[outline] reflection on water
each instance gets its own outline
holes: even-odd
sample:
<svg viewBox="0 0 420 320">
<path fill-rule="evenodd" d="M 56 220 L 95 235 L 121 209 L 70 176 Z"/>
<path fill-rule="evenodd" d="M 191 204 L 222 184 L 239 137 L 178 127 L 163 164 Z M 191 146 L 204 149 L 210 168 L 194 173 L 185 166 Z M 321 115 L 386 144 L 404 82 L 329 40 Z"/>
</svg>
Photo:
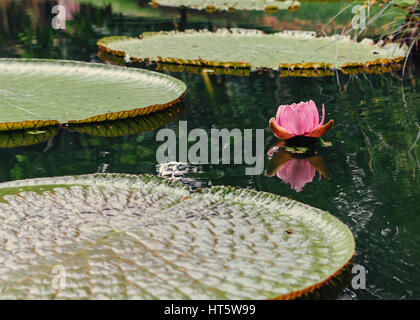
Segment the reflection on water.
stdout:
<svg viewBox="0 0 420 320">
<path fill-rule="evenodd" d="M 268 177 L 276 176 L 284 182 L 290 185 L 291 189 L 293 189 L 297 192 L 301 192 L 305 185 L 312 182 L 317 171 L 319 174 L 319 180 L 321 180 L 321 176 L 328 177 L 328 170 L 323 157 L 316 155 L 317 151 L 311 150 L 312 155 L 303 157 L 294 155 L 290 152 L 285 151 L 278 143 L 275 146 L 270 148 L 267 154 L 269 155 L 275 154 L 268 164 L 266 173 Z"/>
<path fill-rule="evenodd" d="M 321 148 L 316 156 L 322 157 L 331 175 L 329 179 L 313 179 L 297 192 L 281 180 L 263 174 L 258 176 L 244 176 L 245 165 L 217 165 L 194 167 L 168 166 L 162 169 L 162 174 L 188 178 L 187 183 L 193 185 L 231 185 L 276 193 L 330 212 L 349 226 L 356 236 L 357 252 L 355 262 L 368 269 L 367 290 L 347 289 L 341 298 L 362 299 L 393 298 L 420 299 L 420 288 L 415 284 L 420 283 L 420 217 L 418 207 L 420 196 L 420 125 L 420 81 L 416 69 L 409 65 L 405 78 L 401 81 L 401 72 L 394 71 L 382 76 L 364 73 L 349 75 L 336 73 L 326 77 L 278 77 L 273 74 L 251 74 L 247 77 L 194 73 L 162 71 L 182 80 L 188 85 L 188 92 L 183 101 L 187 112 L 178 119 L 188 121 L 188 128 L 202 128 L 209 132 L 213 128 L 265 129 L 265 151 L 277 141 L 266 125 L 280 104 L 311 100 L 324 102 L 327 113 L 326 118 L 335 120 L 334 127 L 323 137 L 333 145 L 329 148 Z M 96 41 L 103 36 L 118 34 L 136 36 L 145 31 L 170 30 L 181 27 L 198 29 L 228 26 L 259 28 L 268 31 L 296 28 L 312 29 L 308 22 L 322 23 L 337 12 L 330 7 L 304 1 L 299 11 L 273 14 L 238 13 L 233 16 L 222 14 L 211 17 L 207 14 L 188 11 L 183 23 L 178 12 L 137 6 L 135 1 L 90 0 L 93 5 L 87 5 L 88 1 L 78 1 L 80 8 L 72 12 L 72 20 L 68 21 L 66 30 L 59 31 L 51 28 L 51 8 L 57 1 L 0 1 L 0 56 L 71 59 L 98 62 Z M 157 174 L 156 151 L 161 143 L 156 141 L 156 131 L 127 131 L 130 135 L 111 135 L 112 128 L 106 127 L 93 135 L 96 130 L 62 130 L 29 136 L 39 143 L 34 144 L 25 136 L 15 148 L 0 148 L 0 181 L 101 172 L 116 172 Z M 163 125 L 178 132 L 178 121 L 174 119 Z M 323 169 L 312 161 L 310 165 L 324 176 Z M 136 9 L 128 16 L 124 16 L 128 4 Z M 270 158 L 265 158 L 265 169 L 269 168 Z M 13 146 L 8 141 L 0 146 Z M 126 124 L 119 124 L 117 128 L 124 128 Z M 12 140 L 23 138 L 17 134 Z M 309 172 L 307 163 L 302 166 Z"/>
</svg>

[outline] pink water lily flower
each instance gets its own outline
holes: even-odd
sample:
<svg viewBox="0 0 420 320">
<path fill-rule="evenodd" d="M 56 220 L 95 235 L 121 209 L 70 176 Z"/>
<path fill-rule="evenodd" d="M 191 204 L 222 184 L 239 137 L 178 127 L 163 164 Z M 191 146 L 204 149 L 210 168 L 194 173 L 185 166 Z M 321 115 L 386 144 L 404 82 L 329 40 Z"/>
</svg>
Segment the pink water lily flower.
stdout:
<svg viewBox="0 0 420 320">
<path fill-rule="evenodd" d="M 298 136 L 303 136 L 317 138 L 323 135 L 330 129 L 335 120 L 331 120 L 324 125 L 325 113 L 325 109 L 324 104 L 322 110 L 322 119 L 320 123 L 319 118 L 319 113 L 314 101 L 311 100 L 307 102 L 301 102 L 297 104 L 294 103 L 290 105 L 280 105 L 275 118 L 271 118 L 269 122 L 269 127 L 275 136 L 280 139 L 289 139 Z"/>
</svg>

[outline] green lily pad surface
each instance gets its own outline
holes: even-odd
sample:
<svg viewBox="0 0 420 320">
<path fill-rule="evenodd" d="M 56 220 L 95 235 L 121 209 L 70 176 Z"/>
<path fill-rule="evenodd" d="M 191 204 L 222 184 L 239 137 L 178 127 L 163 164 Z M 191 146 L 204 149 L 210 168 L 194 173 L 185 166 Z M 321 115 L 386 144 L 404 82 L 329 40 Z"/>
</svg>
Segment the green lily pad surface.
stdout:
<svg viewBox="0 0 420 320">
<path fill-rule="evenodd" d="M 103 298 L 178 299 L 243 299 L 296 298 L 325 284 L 347 266 L 355 251 L 354 239 L 349 229 L 335 217 L 321 210 L 272 194 L 228 187 L 215 187 L 192 193 L 182 184 L 154 176 L 140 176 L 113 174 L 97 174 L 81 176 L 34 179 L 0 183 L 0 298 L 95 299 Z"/>
<path fill-rule="evenodd" d="M 216 32 L 200 31 L 146 33 L 139 38 L 120 37 L 116 36 L 103 38 L 98 43 L 100 49 L 119 56 L 129 57 L 133 60 L 188 65 L 230 68 L 271 69 L 275 70 L 301 68 L 306 69 L 367 67 L 373 65 L 400 62 L 405 58 L 406 48 L 391 44 L 383 46 L 373 43 L 368 39 L 358 42 L 338 36 L 326 37 L 315 37 L 312 33 L 295 31 L 270 34 L 265 34 L 260 30 L 240 29 L 220 29 Z"/>
<path fill-rule="evenodd" d="M 204 0 L 152 0 L 152 3 L 160 6 L 177 7 L 186 7 L 194 9 L 212 11 L 225 10 L 223 11 L 244 10 L 286 10 L 290 8 L 297 8 L 301 5 L 298 1 L 288 0 L 283 1 L 273 0 Z"/>
<path fill-rule="evenodd" d="M 180 100 L 186 90 L 185 84 L 181 81 L 166 75 L 144 70 L 98 64 L 91 64 L 80 62 L 53 60 L 0 59 L 0 131 L 32 128 L 63 123 L 85 123 L 130 118 L 146 114 L 169 107 Z"/>
</svg>

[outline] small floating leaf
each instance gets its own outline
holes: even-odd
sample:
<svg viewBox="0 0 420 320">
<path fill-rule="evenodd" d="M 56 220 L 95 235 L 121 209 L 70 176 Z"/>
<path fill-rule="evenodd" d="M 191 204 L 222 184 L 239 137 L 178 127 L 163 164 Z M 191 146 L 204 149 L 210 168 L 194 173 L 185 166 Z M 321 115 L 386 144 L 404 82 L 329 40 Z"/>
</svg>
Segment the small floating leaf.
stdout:
<svg viewBox="0 0 420 320">
<path fill-rule="evenodd" d="M 302 154 L 306 153 L 309 149 L 308 147 L 285 147 L 285 149 L 286 151 L 291 153 Z"/>
<path fill-rule="evenodd" d="M 331 147 L 332 145 L 332 143 L 331 142 L 323 141 L 322 142 L 322 146 L 325 147 Z"/>
<path fill-rule="evenodd" d="M 293 153 L 304 153 L 310 149 L 308 148 L 301 147 L 297 148 L 291 147 L 287 147 L 284 149 L 288 152 Z"/>
<path fill-rule="evenodd" d="M 86 123 L 131 118 L 167 108 L 180 100 L 186 90 L 185 84 L 181 81 L 169 76 L 146 70 L 79 62 L 54 60 L 16 59 L 0 59 L 0 81 L 2 85 L 0 92 L 0 131 L 28 129 L 63 123 Z"/>
<path fill-rule="evenodd" d="M 34 179 L 0 183 L 0 243 L 4 244 L 0 249 L 0 279 L 1 285 L 0 298 L 99 299 L 123 298 L 158 299 L 236 299 L 296 298 L 323 286 L 347 267 L 355 251 L 354 239 L 349 229 L 335 217 L 323 211 L 295 201 L 272 194 L 228 187 L 215 187 L 192 193 L 183 184 L 153 176 L 139 176 L 115 174 L 97 174 L 83 176 Z M 53 266 L 59 266 L 66 273 L 66 286 L 57 288 L 52 283 L 57 274 L 53 272 Z"/>
<path fill-rule="evenodd" d="M 308 33 L 284 33 L 265 34 L 260 30 L 238 29 L 220 29 L 215 32 L 190 30 L 183 32 L 161 32 L 145 33 L 139 38 L 134 38 L 114 36 L 104 38 L 98 41 L 98 45 L 101 49 L 118 56 L 130 56 L 133 61 L 149 61 L 161 63 L 209 67 L 258 70 L 307 69 L 318 69 L 367 67 L 401 62 L 405 57 L 407 48 L 392 44 L 382 46 L 374 44 L 368 39 L 358 42 L 340 36 L 314 37 Z"/>
</svg>

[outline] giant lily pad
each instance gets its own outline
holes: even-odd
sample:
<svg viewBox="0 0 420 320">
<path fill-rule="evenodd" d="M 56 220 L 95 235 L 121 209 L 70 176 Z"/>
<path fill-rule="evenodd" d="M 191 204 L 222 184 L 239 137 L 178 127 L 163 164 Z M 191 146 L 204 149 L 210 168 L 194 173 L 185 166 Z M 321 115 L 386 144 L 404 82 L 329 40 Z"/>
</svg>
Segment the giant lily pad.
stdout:
<svg viewBox="0 0 420 320">
<path fill-rule="evenodd" d="M 79 62 L 54 60 L 0 59 L 0 131 L 32 128 L 63 123 L 85 123 L 130 118 L 146 114 L 169 107 L 180 100 L 186 90 L 185 84 L 181 81 L 166 75 L 144 70 Z"/>
<path fill-rule="evenodd" d="M 118 36 L 108 37 L 99 40 L 98 44 L 101 49 L 118 56 L 130 57 L 131 60 L 188 65 L 229 68 L 270 69 L 278 70 L 299 68 L 306 69 L 335 68 L 350 68 L 401 62 L 405 57 L 407 47 L 400 47 L 396 44 L 378 45 L 367 39 L 357 42 L 345 37 L 334 36 L 328 37 L 315 37 L 312 33 L 288 32 L 265 34 L 260 30 L 237 29 L 220 29 L 213 33 L 205 30 L 199 31 L 145 33 L 139 38 L 122 37 Z"/>
<path fill-rule="evenodd" d="M 211 12 L 222 10 L 226 11 L 245 10 L 262 10 L 271 11 L 292 9 L 291 10 L 299 8 L 300 4 L 298 1 L 290 0 L 281 1 L 277 0 L 204 0 L 152 0 L 152 4 L 170 7 L 187 7 L 193 9 L 204 10 Z"/>
<path fill-rule="evenodd" d="M 217 75 L 247 76 L 251 76 L 251 70 L 246 68 L 226 68 L 190 65 L 185 65 L 166 63 L 158 63 L 154 66 L 156 71 L 197 73 L 201 74 L 205 73 Z M 384 65 L 383 64 L 371 65 L 363 68 L 357 67 L 348 67 L 340 70 L 343 74 L 357 74 L 361 73 L 370 74 L 381 74 L 389 72 L 396 71 L 403 69 L 403 63 L 391 63 Z M 336 74 L 335 70 L 330 68 L 318 69 L 302 69 L 297 68 L 295 69 L 282 69 L 276 74 L 280 77 L 314 77 L 335 76 Z M 125 58 L 111 53 L 104 50 L 98 50 L 98 56 L 103 62 L 124 66 L 128 63 Z M 272 70 L 265 69 L 267 70 L 259 70 L 259 73 L 271 73 Z"/>
<path fill-rule="evenodd" d="M 138 176 L 114 174 L 98 174 L 81 176 L 35 179 L 0 183 L 0 264 L 0 298 L 133 298 L 166 299 L 238 299 L 295 298 L 324 285 L 346 268 L 355 251 L 354 239 L 349 229 L 335 217 L 321 210 L 272 194 L 228 187 L 215 187 L 192 193 L 182 184 L 154 176 Z M 61 270 L 60 283 L 57 282 L 57 270 Z"/>
</svg>

